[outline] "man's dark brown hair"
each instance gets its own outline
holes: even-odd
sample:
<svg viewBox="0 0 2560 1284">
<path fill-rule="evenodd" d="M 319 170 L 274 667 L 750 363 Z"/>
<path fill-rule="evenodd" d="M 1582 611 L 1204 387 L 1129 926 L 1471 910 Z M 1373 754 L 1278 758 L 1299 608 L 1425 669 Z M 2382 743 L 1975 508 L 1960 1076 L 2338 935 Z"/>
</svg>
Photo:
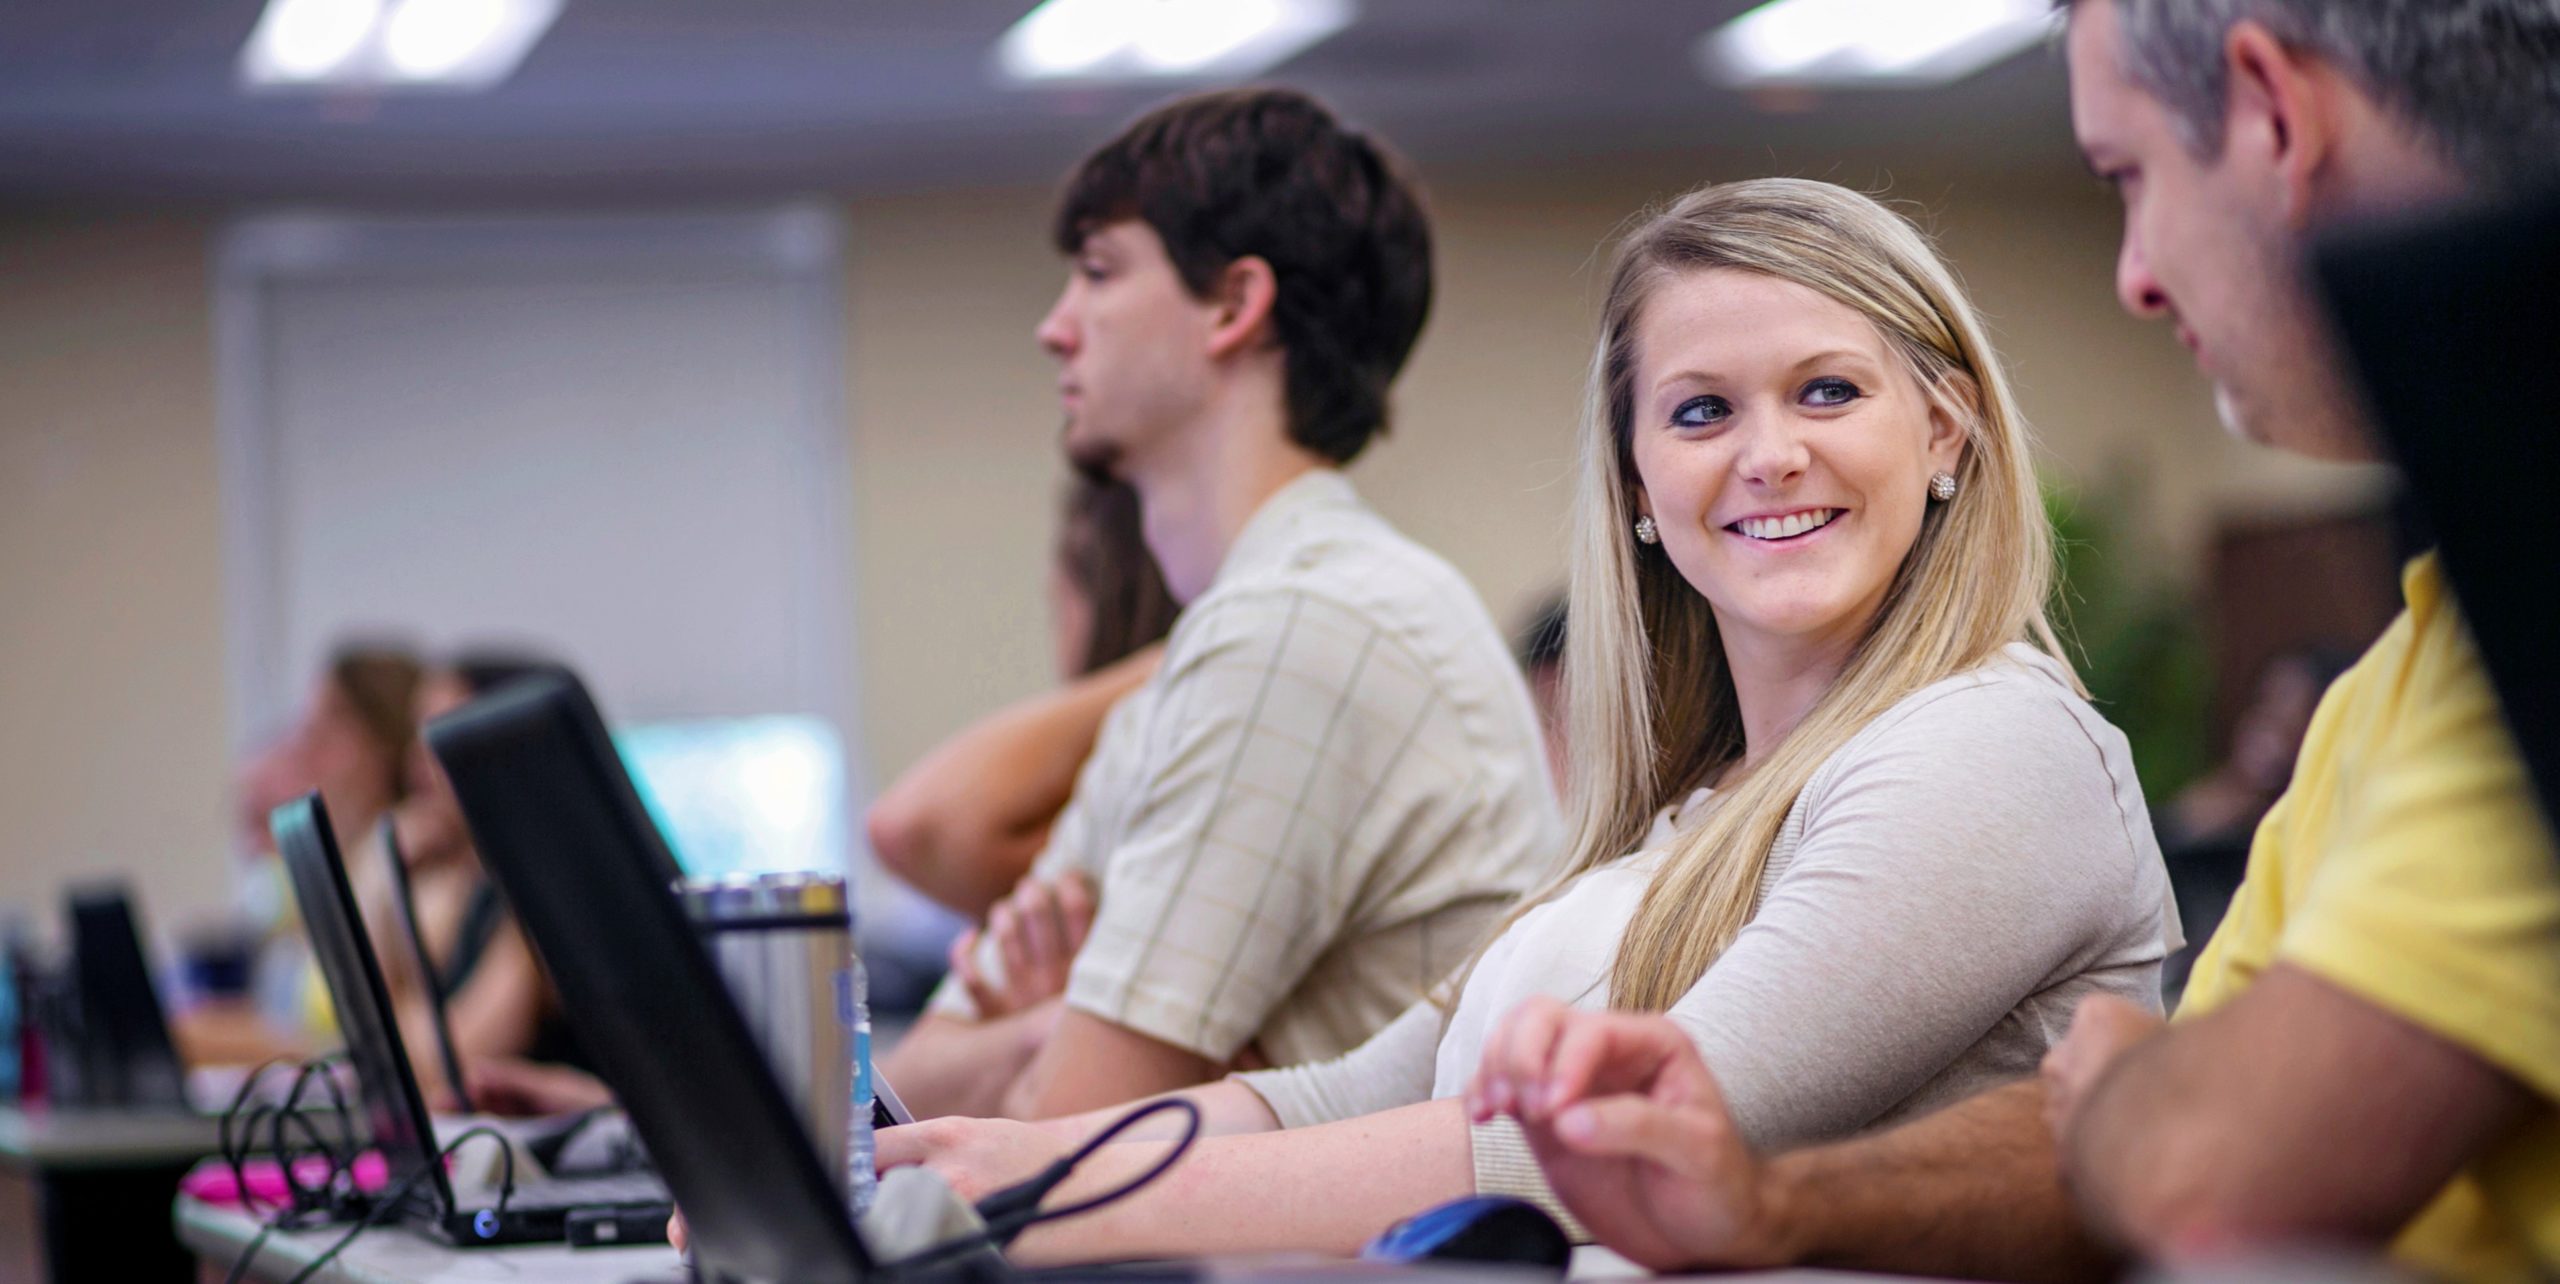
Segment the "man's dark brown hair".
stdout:
<svg viewBox="0 0 2560 1284">
<path fill-rule="evenodd" d="M 1409 355 L 1429 311 L 1432 289 L 1430 233 L 1419 195 L 1399 158 L 1378 141 L 1346 128 L 1319 102 L 1293 90 L 1259 89 L 1204 94 L 1179 100 L 1147 114 L 1084 160 L 1068 180 L 1052 228 L 1057 247 L 1072 256 L 1094 229 L 1126 219 L 1142 219 L 1158 234 L 1187 289 L 1205 299 L 1229 264 L 1249 256 L 1264 259 L 1277 282 L 1271 322 L 1285 361 L 1288 428 L 1295 443 L 1336 463 L 1348 462 L 1388 426 L 1387 389 Z"/>
</svg>

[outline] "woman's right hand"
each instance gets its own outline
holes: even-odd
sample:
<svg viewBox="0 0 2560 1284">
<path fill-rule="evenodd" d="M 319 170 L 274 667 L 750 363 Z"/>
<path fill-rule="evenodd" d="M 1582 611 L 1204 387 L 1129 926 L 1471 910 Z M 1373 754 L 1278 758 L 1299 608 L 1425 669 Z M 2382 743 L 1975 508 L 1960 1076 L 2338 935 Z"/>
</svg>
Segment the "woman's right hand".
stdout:
<svg viewBox="0 0 2560 1284">
<path fill-rule="evenodd" d="M 1525 1001 L 1495 1031 L 1465 1095 L 1470 1119 L 1480 1123 L 1505 1114 L 1517 1119 L 1551 1188 L 1599 1242 L 1649 1269 L 1774 1267 L 1789 1261 L 1764 1164 L 1741 1137 L 1717 1084 L 1686 1032 L 1667 1017 L 1573 1010 L 1552 998 Z"/>
</svg>

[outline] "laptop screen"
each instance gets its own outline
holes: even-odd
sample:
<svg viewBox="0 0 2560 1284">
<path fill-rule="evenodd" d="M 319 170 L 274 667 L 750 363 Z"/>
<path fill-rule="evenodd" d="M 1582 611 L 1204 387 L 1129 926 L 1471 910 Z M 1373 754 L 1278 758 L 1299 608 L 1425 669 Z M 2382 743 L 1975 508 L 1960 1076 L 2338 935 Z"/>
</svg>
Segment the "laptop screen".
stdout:
<svg viewBox="0 0 2560 1284">
<path fill-rule="evenodd" d="M 378 961 L 367 935 L 324 805 L 316 792 L 279 808 L 271 815 L 271 830 L 288 873 L 356 1073 L 368 1130 L 386 1160 L 388 1181 L 396 1186 L 424 1168 L 429 1173 L 410 1198 L 432 1215 L 452 1206 L 452 1193 L 435 1156 L 433 1127 L 397 1026 Z"/>
<path fill-rule="evenodd" d="M 120 886 L 76 888 L 69 896 L 73 965 L 90 1060 L 86 1088 L 90 1104 L 182 1109 L 187 1106 L 185 1075 L 153 983 L 129 897 Z"/>
<path fill-rule="evenodd" d="M 640 800 L 584 688 L 563 674 L 502 688 L 426 727 L 426 740 L 448 775 L 484 861 L 558 988 L 567 1018 L 627 1113 L 688 1220 L 695 1263 L 705 1281 L 793 1279 L 810 1284 L 855 1284 L 871 1267 L 837 1188 L 679 903 L 672 885 L 683 876 Z"/>
</svg>

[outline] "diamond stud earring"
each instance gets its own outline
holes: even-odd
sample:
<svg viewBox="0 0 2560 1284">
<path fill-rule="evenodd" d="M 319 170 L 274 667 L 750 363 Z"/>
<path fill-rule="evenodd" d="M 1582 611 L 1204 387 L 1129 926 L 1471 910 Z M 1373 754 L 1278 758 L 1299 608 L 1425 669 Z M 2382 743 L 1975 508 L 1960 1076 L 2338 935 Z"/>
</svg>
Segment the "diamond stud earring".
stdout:
<svg viewBox="0 0 2560 1284">
<path fill-rule="evenodd" d="M 1956 495 L 1958 487 L 1956 478 L 1950 473 L 1940 472 L 1933 475 L 1929 483 L 1929 493 L 1935 499 L 1941 502 L 1949 501 Z"/>
<path fill-rule="evenodd" d="M 1648 515 L 1637 517 L 1634 526 L 1634 535 L 1641 544 L 1652 545 L 1659 543 L 1658 529 L 1653 519 Z"/>
</svg>

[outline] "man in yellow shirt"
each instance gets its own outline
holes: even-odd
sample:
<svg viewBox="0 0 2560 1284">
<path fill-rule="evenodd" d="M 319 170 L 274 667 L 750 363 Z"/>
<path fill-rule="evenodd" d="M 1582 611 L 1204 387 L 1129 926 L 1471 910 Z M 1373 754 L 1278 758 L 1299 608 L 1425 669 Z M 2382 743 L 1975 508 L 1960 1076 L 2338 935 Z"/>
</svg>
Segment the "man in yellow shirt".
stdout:
<svg viewBox="0 0 2560 1284">
<path fill-rule="evenodd" d="M 2052 1275 L 2102 1271 L 2121 1250 L 2177 1261 L 2302 1240 L 2372 1244 L 2426 1273 L 2488 1280 L 2560 1273 L 2560 862 L 2454 603 L 2430 555 L 2407 568 L 2405 613 L 2321 703 L 2287 793 L 2256 834 L 2246 880 L 2168 1028 L 2124 1004 L 2087 1003 L 2038 1079 L 1995 1090 L 1903 1127 L 1838 1145 L 1762 1158 L 1737 1139 L 1708 1067 L 1667 1021 L 1530 1005 L 1494 1040 L 1469 1096 L 1476 1112 L 1520 1115 L 1555 1190 L 1603 1242 L 1655 1268 L 1819 1262 L 1941 1274 Z M 2552 0 L 2059 0 L 2068 11 L 2074 128 L 2093 169 L 2118 190 L 2127 211 L 2117 290 L 2135 315 L 2174 321 L 2240 435 L 2317 458 L 2376 456 L 2311 304 L 2300 257 L 2311 228 L 2560 176 L 2560 4 Z"/>
</svg>

